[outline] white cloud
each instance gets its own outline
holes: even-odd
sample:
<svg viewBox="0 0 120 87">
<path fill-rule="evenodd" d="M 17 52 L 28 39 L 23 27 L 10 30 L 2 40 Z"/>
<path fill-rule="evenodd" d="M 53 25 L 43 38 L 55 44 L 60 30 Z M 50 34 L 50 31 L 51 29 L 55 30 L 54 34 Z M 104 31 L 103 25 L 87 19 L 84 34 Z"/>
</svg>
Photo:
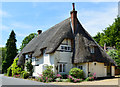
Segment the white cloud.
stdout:
<svg viewBox="0 0 120 87">
<path fill-rule="evenodd" d="M 96 34 L 98 33 L 96 32 L 102 32 L 102 30 L 103 30 L 107 27 L 112 24 L 114 20 L 117 16 L 117 7 L 115 7 L 111 8 L 113 7 L 104 9 L 104 12 L 97 10 L 99 11 L 92 11 L 88 10 L 90 11 L 86 10 L 88 11 L 83 11 L 79 13 L 78 12 L 78 16 L 80 19 L 78 20 L 82 21 L 82 24 L 85 29 L 93 36 Z"/>
<path fill-rule="evenodd" d="M 11 15 L 5 11 L 4 12 L 1 8 L 0 10 L 0 16 L 3 17 L 11 17 Z"/>
<path fill-rule="evenodd" d="M 5 47 L 5 45 L 0 44 L 0 47 Z"/>
</svg>

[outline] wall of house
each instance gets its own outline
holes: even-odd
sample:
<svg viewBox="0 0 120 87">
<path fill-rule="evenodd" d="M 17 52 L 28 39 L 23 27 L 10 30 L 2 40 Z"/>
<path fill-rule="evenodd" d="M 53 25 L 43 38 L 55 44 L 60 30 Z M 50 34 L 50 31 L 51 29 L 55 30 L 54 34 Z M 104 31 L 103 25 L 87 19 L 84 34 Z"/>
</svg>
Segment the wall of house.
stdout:
<svg viewBox="0 0 120 87">
<path fill-rule="evenodd" d="M 68 51 L 61 51 L 61 46 L 67 46 L 71 47 L 71 40 L 69 39 L 64 39 L 60 46 L 59 46 L 57 50 L 54 54 L 54 56 L 55 62 L 54 60 L 55 67 L 56 67 L 58 68 L 54 68 L 55 73 L 58 74 L 56 73 L 63 74 L 68 74 L 70 70 L 72 67 L 72 59 L 71 61 L 72 57 L 72 52 Z M 59 72 L 59 67 L 60 69 L 59 64 L 63 63 L 65 64 L 65 72 Z"/>
<path fill-rule="evenodd" d="M 50 66 L 51 64 L 54 68 L 54 55 L 52 54 L 46 54 L 44 53 L 43 55 L 37 58 L 37 61 L 32 60 L 34 61 L 32 61 L 32 65 L 34 65 L 34 69 L 33 76 L 39 76 L 38 73 L 41 74 L 43 74 L 41 73 L 45 70 L 45 66 L 48 65 Z M 53 70 L 54 70 L 54 69 L 53 68 Z"/>
<path fill-rule="evenodd" d="M 112 70 L 111 68 L 112 76 L 115 76 L 115 66 L 111 66 Z"/>
<path fill-rule="evenodd" d="M 89 72 L 94 73 L 96 73 L 96 77 L 102 77 L 107 76 L 107 69 L 105 65 L 104 67 L 104 63 L 92 62 L 90 63 L 89 64 Z M 96 64 L 95 65 L 95 63 L 96 63 Z"/>
</svg>

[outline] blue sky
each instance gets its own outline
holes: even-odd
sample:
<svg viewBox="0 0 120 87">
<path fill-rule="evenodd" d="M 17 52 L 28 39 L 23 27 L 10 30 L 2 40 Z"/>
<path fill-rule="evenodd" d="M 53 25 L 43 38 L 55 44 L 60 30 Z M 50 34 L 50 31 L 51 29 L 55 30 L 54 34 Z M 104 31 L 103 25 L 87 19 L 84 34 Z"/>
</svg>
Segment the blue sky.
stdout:
<svg viewBox="0 0 120 87">
<path fill-rule="evenodd" d="M 69 17 L 70 17 L 70 12 L 72 9 L 72 2 L 3 2 L 2 5 L 2 9 L 0 9 L 0 15 L 2 18 L 2 43 L 0 43 L 0 47 L 3 46 L 5 46 L 5 42 L 6 43 L 10 33 L 12 29 L 14 30 L 16 34 L 17 44 L 17 48 L 19 48 L 24 37 L 30 34 L 31 33 L 37 33 L 38 28 L 39 29 L 43 29 L 41 30 L 44 31 L 48 29 L 58 23 Z M 86 30 L 93 36 L 99 32 L 100 32 L 111 24 L 112 24 L 114 20 L 117 16 L 118 12 L 118 3 L 116 2 L 76 2 L 75 5 L 75 7 L 78 12 L 78 18 L 81 23 Z"/>
</svg>

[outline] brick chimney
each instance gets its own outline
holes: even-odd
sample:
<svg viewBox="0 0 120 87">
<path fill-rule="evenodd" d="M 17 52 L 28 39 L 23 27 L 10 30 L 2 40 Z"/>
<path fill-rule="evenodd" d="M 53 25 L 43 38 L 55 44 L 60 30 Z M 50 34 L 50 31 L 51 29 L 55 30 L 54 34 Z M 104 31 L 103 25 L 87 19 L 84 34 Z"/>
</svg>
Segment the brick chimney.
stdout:
<svg viewBox="0 0 120 87">
<path fill-rule="evenodd" d="M 42 33 L 42 30 L 38 30 L 37 33 L 38 31 L 38 35 Z"/>
<path fill-rule="evenodd" d="M 71 15 L 71 19 L 73 32 L 75 34 L 77 26 L 77 11 L 75 11 L 75 8 L 74 3 L 72 3 L 73 9 L 70 13 Z"/>
</svg>

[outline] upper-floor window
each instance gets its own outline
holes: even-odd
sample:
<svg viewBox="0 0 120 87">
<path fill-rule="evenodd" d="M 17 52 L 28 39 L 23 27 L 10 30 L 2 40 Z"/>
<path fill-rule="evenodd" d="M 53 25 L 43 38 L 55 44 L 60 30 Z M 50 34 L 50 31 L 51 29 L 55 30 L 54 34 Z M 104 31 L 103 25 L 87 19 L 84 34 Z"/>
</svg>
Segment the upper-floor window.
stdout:
<svg viewBox="0 0 120 87">
<path fill-rule="evenodd" d="M 90 52 L 93 53 L 95 52 L 93 51 L 95 51 L 93 46 L 90 47 Z"/>
<path fill-rule="evenodd" d="M 61 48 L 61 50 L 66 51 L 71 51 L 71 47 L 70 46 L 66 46 L 62 45 Z"/>
</svg>

